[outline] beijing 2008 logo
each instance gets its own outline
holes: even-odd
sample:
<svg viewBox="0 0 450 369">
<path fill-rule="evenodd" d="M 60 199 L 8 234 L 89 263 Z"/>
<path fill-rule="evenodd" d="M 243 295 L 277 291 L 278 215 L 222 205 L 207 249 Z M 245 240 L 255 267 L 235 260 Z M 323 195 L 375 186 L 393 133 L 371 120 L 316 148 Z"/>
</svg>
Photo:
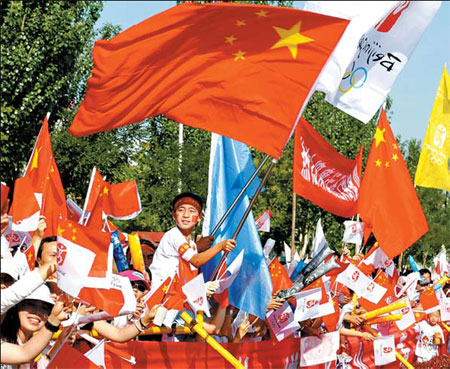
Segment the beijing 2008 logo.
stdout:
<svg viewBox="0 0 450 369">
<path fill-rule="evenodd" d="M 286 312 L 284 313 L 279 316 L 278 316 L 277 320 L 279 324 L 281 324 L 285 322 L 289 319 L 289 314 L 290 313 Z"/>
<path fill-rule="evenodd" d="M 63 264 L 67 254 L 67 247 L 64 245 L 60 243 L 58 243 L 57 246 L 57 262 L 58 266 L 61 266 Z"/>
</svg>

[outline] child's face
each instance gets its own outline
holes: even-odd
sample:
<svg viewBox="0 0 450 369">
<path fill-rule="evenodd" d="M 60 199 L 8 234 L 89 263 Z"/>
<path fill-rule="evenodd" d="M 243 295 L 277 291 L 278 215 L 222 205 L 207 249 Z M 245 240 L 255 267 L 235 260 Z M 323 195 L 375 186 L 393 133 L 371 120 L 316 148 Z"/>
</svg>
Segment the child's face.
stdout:
<svg viewBox="0 0 450 369">
<path fill-rule="evenodd" d="M 433 326 L 440 322 L 440 318 L 439 311 L 436 311 L 428 315 L 428 320 L 430 325 Z"/>
<path fill-rule="evenodd" d="M 180 230 L 184 230 L 189 231 L 193 229 L 197 223 L 201 218 L 201 216 L 198 211 L 194 206 L 187 204 L 182 204 L 172 214 L 177 226 Z"/>
</svg>

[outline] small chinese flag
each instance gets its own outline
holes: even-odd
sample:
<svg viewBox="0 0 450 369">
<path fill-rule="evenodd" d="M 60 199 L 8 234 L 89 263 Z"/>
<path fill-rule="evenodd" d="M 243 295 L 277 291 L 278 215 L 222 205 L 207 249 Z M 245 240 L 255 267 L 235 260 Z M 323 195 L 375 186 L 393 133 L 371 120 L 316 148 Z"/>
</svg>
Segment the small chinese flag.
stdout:
<svg viewBox="0 0 450 369">
<path fill-rule="evenodd" d="M 56 355 L 50 363 L 48 367 L 50 369 L 58 369 L 77 368 L 96 369 L 103 368 L 96 365 L 79 351 L 66 342 Z"/>
<path fill-rule="evenodd" d="M 144 300 L 150 310 L 154 305 L 161 304 L 170 286 L 172 278 L 168 277 L 151 295 L 149 291 L 149 296 L 144 296 Z"/>
<path fill-rule="evenodd" d="M 293 284 L 287 272 L 276 257 L 275 257 L 268 266 L 272 282 L 273 287 L 272 291 L 272 295 L 276 294 L 279 290 L 291 288 Z"/>
<path fill-rule="evenodd" d="M 35 268 L 35 249 L 33 245 L 30 245 L 24 252 L 24 253 L 26 257 L 30 272 L 31 270 L 32 272 Z"/>
<path fill-rule="evenodd" d="M 407 168 L 384 111 L 382 110 L 367 161 L 365 172 L 362 180 L 358 205 L 358 211 L 366 226 L 371 229 L 385 254 L 391 259 L 398 255 L 409 247 L 427 232 L 429 228 Z"/>
<path fill-rule="evenodd" d="M 298 115 L 316 80 L 350 21 L 291 8 L 246 4 L 215 3 L 211 4 L 183 3 L 150 18 L 126 30 L 110 40 L 97 40 L 93 52 L 94 66 L 85 97 L 69 130 L 73 135 L 78 137 L 140 122 L 146 118 L 162 114 L 181 123 L 214 132 L 248 144 L 278 159 L 296 123 Z"/>
<path fill-rule="evenodd" d="M 79 221 L 86 225 L 99 229 L 103 229 L 104 221 L 107 216 L 122 220 L 127 220 L 136 217 L 141 211 L 141 204 L 136 181 L 131 181 L 115 184 L 111 184 L 103 179 L 98 171 L 94 166 L 86 198 L 83 219 Z M 108 223 L 110 229 L 112 232 L 111 224 Z"/>
<path fill-rule="evenodd" d="M 328 315 L 324 316 L 321 317 L 321 318 L 326 327 L 329 333 L 330 332 L 335 331 L 339 320 L 340 309 L 339 308 L 338 298 L 337 296 L 333 298 L 332 299 L 333 306 L 334 308 L 334 312 Z"/>
<path fill-rule="evenodd" d="M 439 309 L 440 305 L 439 306 L 439 301 L 437 297 L 433 287 L 429 287 L 425 289 L 425 290 L 419 297 L 423 310 L 428 314 L 434 311 Z"/>
<path fill-rule="evenodd" d="M 45 118 L 29 162 L 26 169 L 24 177 L 29 178 L 33 192 L 38 194 L 42 194 L 41 212 L 46 218 L 47 227 L 44 233 L 44 237 L 52 236 L 56 236 L 58 222 L 63 219 L 67 218 L 67 208 L 65 195 L 58 168 L 53 154 L 48 125 L 48 121 L 49 113 Z"/>
</svg>

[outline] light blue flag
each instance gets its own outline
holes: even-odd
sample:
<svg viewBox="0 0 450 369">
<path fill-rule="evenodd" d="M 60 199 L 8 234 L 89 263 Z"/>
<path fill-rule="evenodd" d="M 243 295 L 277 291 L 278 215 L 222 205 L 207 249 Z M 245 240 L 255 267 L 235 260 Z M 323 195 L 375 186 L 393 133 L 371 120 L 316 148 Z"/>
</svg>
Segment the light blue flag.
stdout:
<svg viewBox="0 0 450 369">
<path fill-rule="evenodd" d="M 209 177 L 209 185 L 205 221 L 203 227 L 203 235 L 209 235 L 253 173 L 255 169 L 249 149 L 246 145 L 234 140 L 213 133 L 212 138 Z M 235 280 L 229 288 L 229 296 L 230 304 L 244 311 L 257 316 L 265 320 L 266 309 L 271 296 L 272 286 L 270 275 L 264 255 L 263 250 L 252 212 L 251 211 L 237 238 L 237 247 L 227 256 L 227 266 L 231 263 L 241 250 L 245 250 L 242 266 Z M 232 237 L 243 215 L 249 204 L 249 196 L 253 195 L 260 183 L 259 179 L 256 177 L 244 195 L 227 218 L 215 236 L 215 243 Z M 210 278 L 221 257 L 222 253 L 220 253 L 202 268 L 206 281 Z"/>
</svg>

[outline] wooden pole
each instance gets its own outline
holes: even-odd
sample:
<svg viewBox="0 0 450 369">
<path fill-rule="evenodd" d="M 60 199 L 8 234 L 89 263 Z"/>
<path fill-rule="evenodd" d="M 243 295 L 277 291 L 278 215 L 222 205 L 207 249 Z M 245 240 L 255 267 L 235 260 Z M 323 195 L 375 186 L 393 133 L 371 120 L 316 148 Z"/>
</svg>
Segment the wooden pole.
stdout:
<svg viewBox="0 0 450 369">
<path fill-rule="evenodd" d="M 401 275 L 402 272 L 402 268 L 403 256 L 403 252 L 402 252 L 399 257 L 398 262 L 398 270 Z"/>
</svg>

